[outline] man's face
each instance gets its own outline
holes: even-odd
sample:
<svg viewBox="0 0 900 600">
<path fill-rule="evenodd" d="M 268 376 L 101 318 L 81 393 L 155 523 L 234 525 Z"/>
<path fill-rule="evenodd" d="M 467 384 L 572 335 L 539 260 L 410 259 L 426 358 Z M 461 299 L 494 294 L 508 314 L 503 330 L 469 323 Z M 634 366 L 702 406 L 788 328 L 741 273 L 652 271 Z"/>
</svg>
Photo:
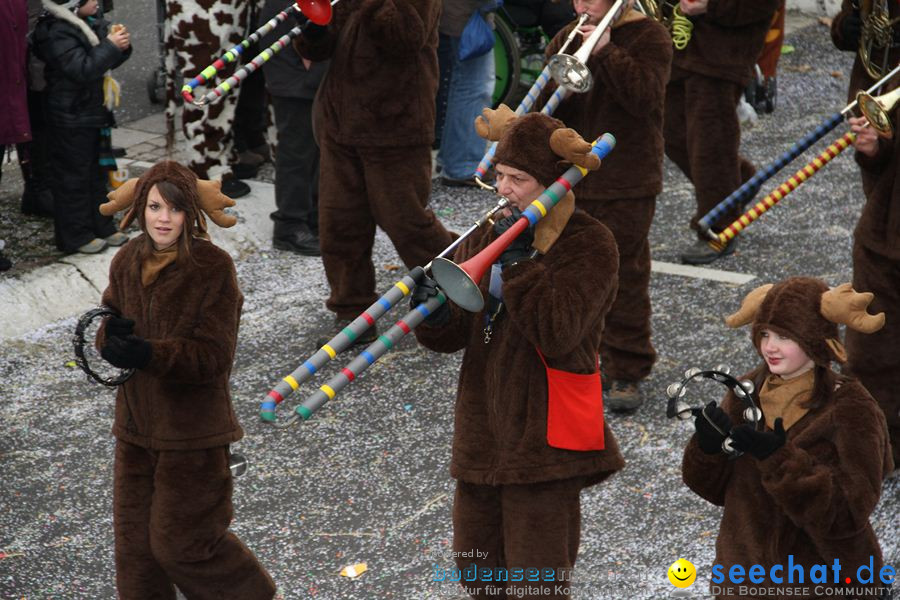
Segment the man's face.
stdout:
<svg viewBox="0 0 900 600">
<path fill-rule="evenodd" d="M 587 20 L 589 24 L 597 24 L 606 14 L 614 3 L 614 0 L 573 0 L 573 6 L 577 15 L 587 14 L 591 17 Z"/>
<path fill-rule="evenodd" d="M 531 175 L 524 171 L 502 164 L 498 164 L 495 169 L 497 190 L 499 194 L 505 197 L 520 210 L 523 210 L 543 192 L 545 188 Z"/>
</svg>

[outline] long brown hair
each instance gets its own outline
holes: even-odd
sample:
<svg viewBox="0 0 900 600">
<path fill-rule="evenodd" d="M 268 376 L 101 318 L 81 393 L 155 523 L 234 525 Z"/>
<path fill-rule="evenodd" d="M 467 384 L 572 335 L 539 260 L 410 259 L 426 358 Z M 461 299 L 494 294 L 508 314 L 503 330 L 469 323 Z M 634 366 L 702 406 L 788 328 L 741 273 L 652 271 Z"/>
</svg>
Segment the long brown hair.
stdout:
<svg viewBox="0 0 900 600">
<path fill-rule="evenodd" d="M 197 177 L 191 170 L 174 161 L 162 161 L 152 167 L 140 177 L 137 183 L 133 208 L 141 230 L 144 234 L 144 241 L 140 254 L 142 260 L 151 255 L 154 250 L 152 239 L 148 233 L 144 215 L 150 190 L 155 186 L 161 197 L 169 204 L 184 212 L 185 216 L 183 229 L 178 241 L 178 263 L 183 265 L 191 260 L 191 246 L 194 237 L 203 237 L 205 233 L 201 223 L 202 216 L 199 205 L 199 194 L 197 188 Z"/>
</svg>

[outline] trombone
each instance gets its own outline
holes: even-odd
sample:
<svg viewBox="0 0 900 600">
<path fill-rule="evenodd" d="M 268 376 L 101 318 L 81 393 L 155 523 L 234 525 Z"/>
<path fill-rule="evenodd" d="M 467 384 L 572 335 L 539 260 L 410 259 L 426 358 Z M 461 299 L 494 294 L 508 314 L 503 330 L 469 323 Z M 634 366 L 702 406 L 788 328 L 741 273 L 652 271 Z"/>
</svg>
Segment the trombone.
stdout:
<svg viewBox="0 0 900 600">
<path fill-rule="evenodd" d="M 331 0 L 330 4 L 322 0 L 298 0 L 294 4 L 279 13 L 257 29 L 239 44 L 229 50 L 184 85 L 180 92 L 185 101 L 198 106 L 203 106 L 220 98 L 239 85 L 242 80 L 256 70 L 287 45 L 289 41 L 302 33 L 303 26 L 296 26 L 259 54 L 225 81 L 199 99 L 194 98 L 194 91 L 200 85 L 212 80 L 218 71 L 228 64 L 236 61 L 243 54 L 244 50 L 286 20 L 291 13 L 298 10 L 311 22 L 318 25 L 326 25 L 332 19 L 332 6 L 340 0 Z"/>
<path fill-rule="evenodd" d="M 575 93 L 583 93 L 589 91 L 593 85 L 593 78 L 586 64 L 591 52 L 601 37 L 611 25 L 619 20 L 627 8 L 627 0 L 616 0 L 589 36 L 574 55 L 565 54 L 562 50 L 551 57 L 548 63 L 550 74 L 559 86 Z M 578 24 L 566 40 L 566 46 L 584 23 L 585 12 L 581 17 Z"/>
</svg>

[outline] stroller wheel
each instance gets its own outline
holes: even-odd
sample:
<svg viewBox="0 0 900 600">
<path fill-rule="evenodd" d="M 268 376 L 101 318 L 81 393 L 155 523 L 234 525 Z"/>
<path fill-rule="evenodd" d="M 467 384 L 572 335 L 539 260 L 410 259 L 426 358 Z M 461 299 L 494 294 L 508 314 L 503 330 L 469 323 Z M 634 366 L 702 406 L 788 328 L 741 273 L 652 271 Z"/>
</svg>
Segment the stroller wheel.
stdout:
<svg viewBox="0 0 900 600">
<path fill-rule="evenodd" d="M 165 73 L 160 67 L 150 74 L 147 79 L 146 85 L 149 101 L 153 104 L 160 104 L 165 100 L 166 92 L 166 80 Z"/>
</svg>

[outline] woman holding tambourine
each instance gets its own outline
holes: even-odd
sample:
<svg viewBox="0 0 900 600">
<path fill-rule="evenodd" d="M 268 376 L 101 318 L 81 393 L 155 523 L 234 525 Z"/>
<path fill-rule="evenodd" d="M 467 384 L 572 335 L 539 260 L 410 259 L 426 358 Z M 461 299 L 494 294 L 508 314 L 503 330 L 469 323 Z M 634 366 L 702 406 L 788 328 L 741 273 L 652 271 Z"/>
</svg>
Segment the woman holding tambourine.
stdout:
<svg viewBox="0 0 900 600">
<path fill-rule="evenodd" d="M 112 193 L 100 211 L 109 214 L 130 207 L 120 226 L 124 228 L 136 218 L 143 234 L 131 240 L 114 257 L 102 303 L 122 316 L 109 318 L 99 334 L 102 357 L 116 367 L 136 370 L 118 389 L 113 433 L 116 437 L 114 496 L 115 554 L 119 598 L 173 598 L 175 585 L 189 598 L 271 599 L 276 585 L 248 548 L 227 529 L 232 518 L 232 477 L 229 467 L 229 445 L 244 435 L 234 413 L 228 388 L 243 299 L 230 256 L 207 239 L 205 214 L 223 228 L 233 225 L 236 219 L 221 210 L 235 203 L 220 193 L 219 182 L 202 181 L 180 164 L 165 160 Z"/>
</svg>

